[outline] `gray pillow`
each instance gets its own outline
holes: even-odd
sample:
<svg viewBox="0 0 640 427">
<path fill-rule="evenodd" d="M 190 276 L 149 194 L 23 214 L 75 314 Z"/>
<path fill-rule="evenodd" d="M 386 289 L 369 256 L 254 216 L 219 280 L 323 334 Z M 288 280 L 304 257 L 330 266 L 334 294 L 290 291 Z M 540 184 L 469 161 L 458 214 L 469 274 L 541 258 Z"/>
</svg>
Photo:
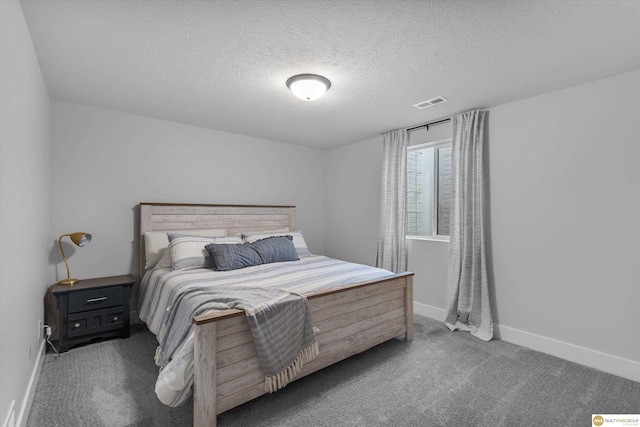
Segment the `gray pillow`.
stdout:
<svg viewBox="0 0 640 427">
<path fill-rule="evenodd" d="M 236 244 L 218 244 L 212 243 L 206 245 L 205 248 L 209 254 L 213 264 L 214 270 L 219 271 L 228 271 L 262 264 L 262 260 L 256 251 L 252 248 L 252 244 L 248 243 Z"/>
<path fill-rule="evenodd" d="M 293 243 L 293 237 L 289 235 L 285 236 L 270 237 L 256 241 L 251 244 L 262 260 L 263 263 L 267 263 L 291 261 L 295 261 L 299 259 L 296 249 Z"/>
<path fill-rule="evenodd" d="M 206 245 L 205 248 L 209 254 L 215 271 L 228 271 L 263 264 L 276 262 L 295 261 L 299 259 L 295 248 L 293 244 L 291 236 L 281 236 L 262 239 L 252 243 L 234 244 L 219 244 L 211 243 Z"/>
</svg>

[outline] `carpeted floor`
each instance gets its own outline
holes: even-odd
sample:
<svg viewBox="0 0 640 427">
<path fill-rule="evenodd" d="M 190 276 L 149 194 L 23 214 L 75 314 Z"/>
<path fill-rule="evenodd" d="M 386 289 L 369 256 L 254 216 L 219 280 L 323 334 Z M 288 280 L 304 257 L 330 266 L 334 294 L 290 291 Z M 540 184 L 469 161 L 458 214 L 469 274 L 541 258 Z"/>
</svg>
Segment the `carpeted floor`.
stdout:
<svg viewBox="0 0 640 427">
<path fill-rule="evenodd" d="M 275 394 L 266 395 L 218 416 L 218 427 L 262 426 L 266 427 L 297 426 L 506 426 L 591 426 L 591 414 L 640 414 L 640 383 L 625 379 L 498 340 L 485 343 L 463 332 L 449 332 L 443 324 L 424 317 L 416 316 L 414 342 L 393 340 L 295 382 Z M 114 339 L 77 347 L 59 357 L 47 354 L 28 421 L 27 427 L 60 426 L 190 426 L 193 420 L 191 403 L 179 408 L 167 408 L 157 400 L 153 390 L 157 373 L 153 358 L 156 342 L 154 336 L 141 325 L 133 325 L 130 339 Z"/>
</svg>

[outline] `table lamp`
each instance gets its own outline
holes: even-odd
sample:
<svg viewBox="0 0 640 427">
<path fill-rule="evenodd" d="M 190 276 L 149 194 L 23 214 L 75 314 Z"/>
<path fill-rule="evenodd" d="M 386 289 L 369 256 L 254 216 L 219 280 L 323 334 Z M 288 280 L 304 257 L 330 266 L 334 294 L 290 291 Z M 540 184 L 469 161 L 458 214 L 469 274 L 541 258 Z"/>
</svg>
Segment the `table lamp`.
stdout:
<svg viewBox="0 0 640 427">
<path fill-rule="evenodd" d="M 67 274 L 67 279 L 63 279 L 57 282 L 57 284 L 62 285 L 72 285 L 80 280 L 70 277 L 70 272 L 68 263 L 62 247 L 61 241 L 64 236 L 69 236 L 72 242 L 81 248 L 91 241 L 92 237 L 91 234 L 83 232 L 74 232 L 76 233 L 65 234 L 61 235 L 58 241 L 59 248 L 66 266 Z"/>
</svg>

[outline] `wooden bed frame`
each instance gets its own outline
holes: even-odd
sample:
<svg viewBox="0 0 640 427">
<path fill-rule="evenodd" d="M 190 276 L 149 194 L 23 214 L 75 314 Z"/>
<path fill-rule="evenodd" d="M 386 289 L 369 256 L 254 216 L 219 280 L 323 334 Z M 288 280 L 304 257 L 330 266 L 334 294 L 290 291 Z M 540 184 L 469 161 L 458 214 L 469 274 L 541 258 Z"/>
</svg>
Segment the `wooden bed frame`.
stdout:
<svg viewBox="0 0 640 427">
<path fill-rule="evenodd" d="M 316 335 L 321 355 L 304 367 L 298 379 L 403 334 L 406 341 L 413 340 L 413 273 L 406 272 L 381 280 L 355 284 L 344 288 L 326 290 L 307 295 L 313 323 L 320 331 Z M 232 309 L 194 317 L 196 327 L 194 359 L 194 426 L 216 426 L 216 415 L 265 394 L 264 375 L 257 357 L 255 346 L 243 310 Z M 140 203 L 140 278 L 144 273 L 145 260 L 143 233 L 149 231 L 224 228 L 229 235 L 246 231 L 287 229 L 294 230 L 295 206 L 212 205 L 192 204 Z"/>
</svg>

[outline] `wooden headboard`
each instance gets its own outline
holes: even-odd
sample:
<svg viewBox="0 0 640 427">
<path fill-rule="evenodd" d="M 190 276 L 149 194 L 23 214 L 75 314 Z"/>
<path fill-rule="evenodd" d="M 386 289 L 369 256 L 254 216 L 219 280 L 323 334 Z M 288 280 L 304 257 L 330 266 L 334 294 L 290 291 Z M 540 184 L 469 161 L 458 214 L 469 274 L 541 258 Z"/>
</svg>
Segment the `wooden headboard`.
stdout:
<svg viewBox="0 0 640 427">
<path fill-rule="evenodd" d="M 140 262 L 139 267 L 140 279 L 144 274 L 145 268 L 144 232 L 153 231 L 201 229 L 226 229 L 228 235 L 249 231 L 271 230 L 284 229 L 293 230 L 295 226 L 295 206 L 232 205 L 209 204 L 148 203 L 143 201 L 140 205 Z"/>
</svg>

